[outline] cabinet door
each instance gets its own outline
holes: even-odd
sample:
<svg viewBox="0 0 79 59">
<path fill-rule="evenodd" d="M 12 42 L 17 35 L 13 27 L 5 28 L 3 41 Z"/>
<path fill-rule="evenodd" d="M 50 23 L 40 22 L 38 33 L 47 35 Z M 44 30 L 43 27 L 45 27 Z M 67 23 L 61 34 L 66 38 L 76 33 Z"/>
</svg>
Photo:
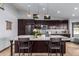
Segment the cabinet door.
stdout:
<svg viewBox="0 0 79 59">
<path fill-rule="evenodd" d="M 25 22 L 23 20 L 19 20 L 18 23 L 18 35 L 25 35 Z"/>
<path fill-rule="evenodd" d="M 26 35 L 31 35 L 33 31 L 34 25 L 26 25 L 25 28 Z"/>
</svg>

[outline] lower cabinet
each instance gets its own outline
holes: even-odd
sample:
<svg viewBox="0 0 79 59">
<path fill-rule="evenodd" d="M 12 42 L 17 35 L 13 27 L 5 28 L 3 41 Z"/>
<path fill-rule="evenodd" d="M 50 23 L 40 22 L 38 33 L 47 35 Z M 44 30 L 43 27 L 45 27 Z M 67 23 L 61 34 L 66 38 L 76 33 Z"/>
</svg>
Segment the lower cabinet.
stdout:
<svg viewBox="0 0 79 59">
<path fill-rule="evenodd" d="M 35 40 L 37 41 L 33 40 L 35 41 L 30 41 L 33 43 L 32 47 L 32 51 L 30 52 L 35 53 L 48 53 L 48 41 L 41 41 Z M 62 41 L 61 49 L 63 53 L 66 53 L 66 42 L 64 41 Z M 14 48 L 15 46 L 14 50 L 16 54 L 17 53 L 19 52 L 18 48 L 19 50 L 18 42 L 20 41 L 16 40 L 15 43 Z M 51 51 L 54 53 L 56 53 L 56 51 L 56 50 Z M 60 51 L 58 50 L 57 50 L 58 53 Z M 20 51 L 23 52 L 25 51 Z M 27 50 L 26 51 L 27 53 Z"/>
</svg>

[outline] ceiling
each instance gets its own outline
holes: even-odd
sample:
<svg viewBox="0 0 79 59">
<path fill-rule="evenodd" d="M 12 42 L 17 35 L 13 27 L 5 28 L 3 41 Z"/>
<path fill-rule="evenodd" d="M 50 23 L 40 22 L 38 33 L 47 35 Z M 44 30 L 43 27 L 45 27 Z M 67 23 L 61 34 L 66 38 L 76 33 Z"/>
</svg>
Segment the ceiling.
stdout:
<svg viewBox="0 0 79 59">
<path fill-rule="evenodd" d="M 16 11 L 23 12 L 27 12 L 34 13 L 38 13 L 39 15 L 44 14 L 46 13 L 52 17 L 57 18 L 70 19 L 74 19 L 72 18 L 78 19 L 79 17 L 79 3 L 13 3 L 12 6 L 13 6 L 18 10 Z"/>
</svg>

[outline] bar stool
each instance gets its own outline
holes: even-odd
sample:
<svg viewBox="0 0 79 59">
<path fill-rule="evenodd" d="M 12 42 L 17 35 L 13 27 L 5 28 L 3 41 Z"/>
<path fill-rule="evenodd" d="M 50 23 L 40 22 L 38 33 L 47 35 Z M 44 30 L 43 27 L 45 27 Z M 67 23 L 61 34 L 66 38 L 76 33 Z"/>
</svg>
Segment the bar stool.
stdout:
<svg viewBox="0 0 79 59">
<path fill-rule="evenodd" d="M 48 50 L 48 55 L 50 55 L 50 52 L 51 54 L 54 49 L 57 57 L 58 49 L 61 56 L 61 38 L 50 38 L 50 40 L 48 46 L 49 47 Z"/>
<path fill-rule="evenodd" d="M 20 53 L 23 52 L 23 56 L 25 53 L 27 49 L 28 54 L 28 56 L 30 52 L 32 56 L 31 48 L 32 50 L 32 46 L 29 41 L 29 38 L 19 38 L 18 41 L 19 51 L 19 55 L 20 57 Z"/>
</svg>

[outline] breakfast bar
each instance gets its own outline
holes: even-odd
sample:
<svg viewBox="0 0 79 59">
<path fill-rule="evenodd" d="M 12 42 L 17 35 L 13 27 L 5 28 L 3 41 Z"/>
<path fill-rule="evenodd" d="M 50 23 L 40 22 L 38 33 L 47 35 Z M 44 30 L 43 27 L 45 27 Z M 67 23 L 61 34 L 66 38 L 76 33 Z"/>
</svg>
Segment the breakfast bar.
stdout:
<svg viewBox="0 0 79 59">
<path fill-rule="evenodd" d="M 19 49 L 18 44 L 18 39 L 21 38 L 25 38 L 29 37 L 30 38 L 30 42 L 34 43 L 33 44 L 31 53 L 32 52 L 33 53 L 48 53 L 48 43 L 50 39 L 50 37 L 55 38 L 62 38 L 61 50 L 62 56 L 66 51 L 66 41 L 68 38 L 63 36 L 57 35 L 52 35 L 48 37 L 45 37 L 45 35 L 39 36 L 41 37 L 35 38 L 34 36 L 28 35 L 22 35 L 18 36 L 17 40 L 15 40 L 15 46 L 14 44 L 15 49 L 15 53 L 18 53 L 19 52 L 18 47 Z M 53 50 L 53 53 L 55 53 L 55 50 Z M 59 52 L 59 51 L 60 50 L 56 51 Z M 23 52 L 22 50 L 21 52 Z M 27 52 L 27 51 L 26 50 L 26 52 Z"/>
</svg>

